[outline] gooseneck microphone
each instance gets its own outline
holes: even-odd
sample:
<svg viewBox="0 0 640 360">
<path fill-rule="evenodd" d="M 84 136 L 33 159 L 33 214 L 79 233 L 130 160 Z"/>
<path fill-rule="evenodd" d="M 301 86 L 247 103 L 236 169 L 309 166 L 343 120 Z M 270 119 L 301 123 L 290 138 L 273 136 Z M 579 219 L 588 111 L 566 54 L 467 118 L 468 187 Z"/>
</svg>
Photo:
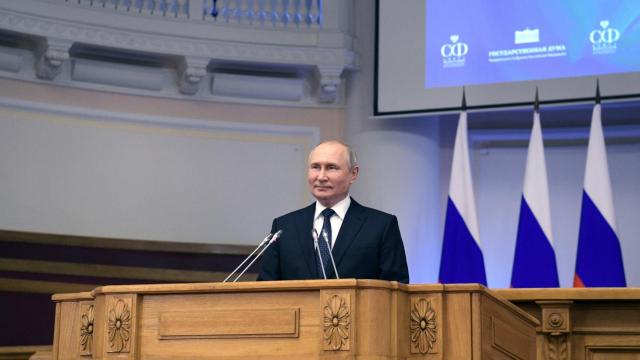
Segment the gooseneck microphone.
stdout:
<svg viewBox="0 0 640 360">
<path fill-rule="evenodd" d="M 240 277 L 247 271 L 264 252 L 264 251 L 282 235 L 283 231 L 284 230 L 278 230 L 266 243 L 266 245 L 262 247 L 262 249 L 254 258 L 242 271 L 233 281 L 233 282 L 237 282 Z M 260 244 L 258 248 L 259 248 L 264 244 Z"/>
<path fill-rule="evenodd" d="M 333 266 L 334 271 L 336 275 L 336 279 L 340 279 L 337 269 L 332 252 L 332 248 L 330 245 L 330 244 L 326 230 L 322 230 L 322 234 L 325 241 L 329 250 L 330 259 Z"/>
<path fill-rule="evenodd" d="M 322 256 L 319 248 L 318 239 L 318 235 L 316 229 L 314 229 L 316 228 L 312 229 L 312 235 L 314 242 L 314 247 L 316 251 L 319 258 L 320 265 L 322 272 L 323 277 L 326 281 L 327 278 L 326 273 L 323 262 Z"/>
<path fill-rule="evenodd" d="M 271 233 L 267 235 L 253 251 L 252 253 L 251 253 L 246 257 L 244 259 L 223 281 L 223 283 L 228 281 L 228 279 L 238 271 L 242 266 L 244 264 L 262 247 L 269 241 L 270 241 L 273 236 L 273 234 Z"/>
</svg>

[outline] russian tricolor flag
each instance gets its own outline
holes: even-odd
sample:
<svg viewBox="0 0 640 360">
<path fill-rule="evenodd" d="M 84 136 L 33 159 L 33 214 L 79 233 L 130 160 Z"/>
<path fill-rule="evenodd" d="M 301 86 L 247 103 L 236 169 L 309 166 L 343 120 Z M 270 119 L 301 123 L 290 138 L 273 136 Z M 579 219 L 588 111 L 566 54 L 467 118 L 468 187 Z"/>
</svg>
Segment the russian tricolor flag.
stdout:
<svg viewBox="0 0 640 360">
<path fill-rule="evenodd" d="M 439 283 L 476 283 L 487 284 L 483 257 L 479 242 L 479 232 L 470 167 L 467 131 L 467 115 L 463 105 L 463 110 L 460 115 L 454 147 L 450 186 L 447 207 L 439 277 Z"/>
<path fill-rule="evenodd" d="M 616 230 L 613 201 L 601 119 L 601 107 L 598 100 L 595 106 L 593 112 L 588 146 L 579 234 L 576 268 L 574 279 L 574 287 L 626 287 L 623 262 L 620 245 Z"/>
<path fill-rule="evenodd" d="M 544 150 L 539 113 L 536 108 L 534 115 L 533 127 L 528 150 L 523 193 L 521 203 L 515 254 L 511 282 L 511 287 L 519 288 L 558 287 L 559 284 L 555 254 L 552 243 L 551 222 L 548 185 Z"/>
</svg>

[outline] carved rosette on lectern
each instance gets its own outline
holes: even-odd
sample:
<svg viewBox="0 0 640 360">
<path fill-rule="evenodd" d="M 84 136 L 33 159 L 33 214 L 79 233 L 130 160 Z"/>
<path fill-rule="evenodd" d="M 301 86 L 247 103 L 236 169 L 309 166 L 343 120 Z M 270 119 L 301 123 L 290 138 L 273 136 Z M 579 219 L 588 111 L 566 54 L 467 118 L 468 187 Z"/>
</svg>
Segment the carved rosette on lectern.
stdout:
<svg viewBox="0 0 640 360">
<path fill-rule="evenodd" d="M 91 356 L 92 352 L 93 337 L 94 321 L 94 308 L 93 301 L 84 301 L 79 303 L 80 323 L 79 354 L 83 356 Z"/>
<path fill-rule="evenodd" d="M 106 339 L 106 351 L 109 353 L 129 353 L 131 349 L 132 338 L 134 334 L 135 327 L 133 327 L 133 296 L 107 296 Z"/>
<path fill-rule="evenodd" d="M 442 342 L 442 298 L 441 293 L 429 296 L 415 296 L 411 297 L 410 317 L 410 341 L 411 345 L 410 354 L 437 354 L 442 352 L 441 346 Z"/>
<path fill-rule="evenodd" d="M 323 319 L 323 350 L 336 351 L 346 351 L 350 350 L 351 336 L 351 300 L 350 293 L 338 294 L 324 293 L 321 299 Z"/>
</svg>

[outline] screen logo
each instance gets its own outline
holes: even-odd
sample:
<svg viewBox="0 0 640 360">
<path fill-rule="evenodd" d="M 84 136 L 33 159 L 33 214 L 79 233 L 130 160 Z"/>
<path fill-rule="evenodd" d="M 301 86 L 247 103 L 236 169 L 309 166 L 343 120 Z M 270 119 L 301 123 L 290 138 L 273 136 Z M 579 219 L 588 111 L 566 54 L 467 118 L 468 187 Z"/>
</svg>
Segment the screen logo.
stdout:
<svg viewBox="0 0 640 360">
<path fill-rule="evenodd" d="M 532 30 L 528 28 L 525 29 L 521 31 L 515 31 L 515 44 L 519 44 L 536 43 L 540 41 L 539 33 L 539 29 L 534 29 Z"/>
<path fill-rule="evenodd" d="M 445 44 L 441 47 L 440 51 L 443 61 L 443 68 L 462 67 L 465 65 L 466 58 L 465 57 L 469 50 L 469 48 L 467 44 L 463 42 L 459 42 L 459 35 L 451 35 L 450 38 L 451 42 Z"/>
<path fill-rule="evenodd" d="M 589 35 L 589 39 L 592 45 L 592 50 L 594 55 L 611 54 L 616 52 L 617 46 L 617 42 L 621 36 L 619 30 L 609 26 L 610 24 L 608 20 L 603 20 L 599 23 L 601 28 L 591 31 Z"/>
</svg>

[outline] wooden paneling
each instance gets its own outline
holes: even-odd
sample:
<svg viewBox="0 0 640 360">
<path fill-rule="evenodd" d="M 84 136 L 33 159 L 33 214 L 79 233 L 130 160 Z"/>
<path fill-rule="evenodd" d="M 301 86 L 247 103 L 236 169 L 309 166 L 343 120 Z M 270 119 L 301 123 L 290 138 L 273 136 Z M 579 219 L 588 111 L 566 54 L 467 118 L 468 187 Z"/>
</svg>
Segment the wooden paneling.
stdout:
<svg viewBox="0 0 640 360">
<path fill-rule="evenodd" d="M 392 304 L 391 289 L 363 289 L 357 293 L 356 313 L 354 318 L 352 327 L 354 332 L 359 332 L 355 338 L 358 342 L 356 345 L 356 354 L 371 356 L 384 356 L 390 352 L 392 339 L 391 333 L 393 329 L 394 317 L 391 312 Z"/>
<path fill-rule="evenodd" d="M 319 301 L 312 293 L 300 292 L 291 293 L 287 292 L 263 292 L 257 293 L 243 292 L 245 293 L 148 295 L 143 297 L 139 338 L 141 357 L 158 358 L 171 354 L 176 358 L 198 358 L 216 348 L 228 349 L 227 355 L 231 357 L 249 357 L 253 354 L 270 353 L 285 357 L 289 351 L 292 356 L 310 355 L 312 348 L 318 350 L 320 341 L 319 326 Z M 221 336 L 212 339 L 182 338 L 163 338 L 159 336 L 162 330 L 161 319 L 163 314 L 179 311 L 210 313 L 236 311 L 240 317 L 236 325 L 230 325 L 225 329 L 236 333 L 236 328 L 249 322 L 257 329 L 264 325 L 260 320 L 250 317 L 253 312 L 283 309 L 299 309 L 298 337 L 276 338 L 238 339 L 233 336 Z"/>
<path fill-rule="evenodd" d="M 640 335 L 640 301 L 633 303 L 600 301 L 594 302 L 577 303 L 572 306 L 572 316 L 573 320 L 572 329 L 572 333 L 629 334 Z"/>
<path fill-rule="evenodd" d="M 186 311 L 173 311 L 160 313 L 158 335 L 161 340 L 171 339 L 202 338 L 232 338 L 236 339 L 258 337 L 297 337 L 299 328 L 299 308 L 291 308 L 287 309 L 265 309 L 257 310 L 245 309 L 241 310 L 231 309 L 205 312 L 195 309 L 190 309 Z"/>
<path fill-rule="evenodd" d="M 56 321 L 54 331 L 54 336 L 53 351 L 54 359 L 79 359 L 83 358 L 81 353 L 87 353 L 87 351 L 83 351 L 80 345 L 81 341 L 81 330 L 83 322 L 82 316 L 87 306 L 93 304 L 93 298 L 89 292 L 70 294 L 66 298 L 62 297 L 56 304 Z M 90 348 L 95 345 L 91 344 Z M 60 321 L 66 319 L 68 321 Z"/>
<path fill-rule="evenodd" d="M 510 300 L 533 316 L 540 320 L 541 326 L 537 328 L 537 360 L 569 360 L 640 360 L 640 288 L 590 288 L 588 289 L 508 289 L 496 290 L 497 294 Z"/>
<path fill-rule="evenodd" d="M 51 351 L 51 346 L 0 346 L 0 360 L 25 360 L 30 359 L 35 360 L 48 359 L 46 360 L 52 359 L 53 355 Z"/>
<path fill-rule="evenodd" d="M 0 348 L 0 360 L 14 360 L 41 359 L 38 357 L 34 357 L 34 354 L 48 354 L 47 360 L 52 358 L 51 346 L 4 346 Z"/>
<path fill-rule="evenodd" d="M 472 329 L 471 312 L 471 294 L 467 293 L 454 293 L 452 294 L 445 294 L 445 303 L 444 307 L 445 317 L 443 322 L 444 354 L 444 359 L 472 359 Z"/>
<path fill-rule="evenodd" d="M 503 308 L 500 304 L 489 298 L 482 298 L 482 337 L 483 335 L 482 348 L 483 354 L 489 358 L 494 359 L 535 359 L 535 341 L 530 341 L 536 337 L 535 329 L 527 325 L 521 318 L 510 313 L 503 312 Z"/>
</svg>

